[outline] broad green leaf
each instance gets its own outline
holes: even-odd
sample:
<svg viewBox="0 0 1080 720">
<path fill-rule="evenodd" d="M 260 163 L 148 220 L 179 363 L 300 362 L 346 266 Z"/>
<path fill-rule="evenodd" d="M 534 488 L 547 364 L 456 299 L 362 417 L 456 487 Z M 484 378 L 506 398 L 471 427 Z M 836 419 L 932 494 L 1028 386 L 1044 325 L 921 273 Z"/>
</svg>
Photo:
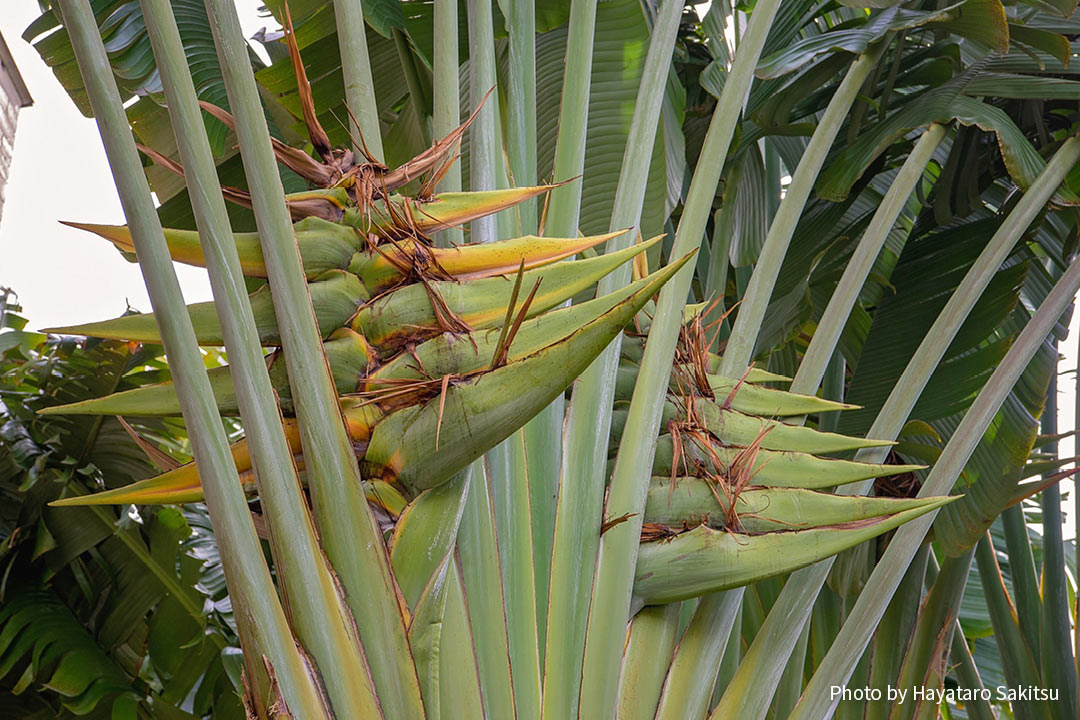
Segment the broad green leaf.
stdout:
<svg viewBox="0 0 1080 720">
<path fill-rule="evenodd" d="M 891 31 L 913 29 L 929 23 L 939 23 L 951 20 L 957 13 L 957 9 L 982 0 L 969 0 L 936 11 L 928 12 L 903 9 L 894 4 L 868 18 L 862 26 L 851 29 L 839 29 L 811 36 L 793 43 L 781 50 L 763 58 L 758 65 L 756 72 L 757 76 L 764 79 L 776 78 L 802 67 L 821 55 L 839 51 L 860 54 L 872 43 Z"/>
<path fill-rule="evenodd" d="M 1063 66 L 1068 67 L 1071 54 L 1071 48 L 1068 38 L 1061 34 L 1019 23 L 1009 23 L 1009 34 L 1011 41 L 1036 48 L 1051 55 L 1060 62 Z"/>
<path fill-rule="evenodd" d="M 1045 162 L 1020 130 L 1004 111 L 986 103 L 956 94 L 963 91 L 964 81 L 927 93 L 918 102 L 911 104 L 864 132 L 856 142 L 838 155 L 819 177 L 816 188 L 822 198 L 836 200 L 845 198 L 853 185 L 868 166 L 894 141 L 914 129 L 927 126 L 932 122 L 948 122 L 954 119 L 966 126 L 974 126 L 996 134 L 1006 167 L 1015 183 L 1025 190 L 1045 166 Z M 1058 202 L 1073 204 L 1078 200 L 1070 191 L 1064 189 L 1055 197 Z"/>
<path fill-rule="evenodd" d="M 608 229 L 625 146 L 649 41 L 649 31 L 639 3 L 629 0 L 618 0 L 598 4 L 592 63 L 592 72 L 581 208 L 579 226 L 584 234 L 604 232 Z M 537 135 L 538 177 L 550 176 L 554 154 L 566 47 L 566 29 L 561 27 L 538 36 L 536 43 L 537 63 Z M 643 237 L 653 237 L 663 232 L 667 194 L 665 138 L 663 142 L 658 138 L 653 146 L 641 230 Z M 657 133 L 667 133 L 667 125 L 662 124 Z"/>
</svg>

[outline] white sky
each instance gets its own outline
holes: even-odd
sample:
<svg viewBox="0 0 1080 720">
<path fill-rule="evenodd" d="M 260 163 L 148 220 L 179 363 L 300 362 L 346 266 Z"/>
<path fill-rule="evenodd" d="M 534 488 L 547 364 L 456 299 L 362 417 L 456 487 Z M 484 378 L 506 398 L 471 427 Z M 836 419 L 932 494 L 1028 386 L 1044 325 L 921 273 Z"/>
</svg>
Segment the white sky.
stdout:
<svg viewBox="0 0 1080 720">
<path fill-rule="evenodd" d="M 137 265 L 126 262 L 110 244 L 90 234 L 60 225 L 60 220 L 122 224 L 124 219 L 95 124 L 80 114 L 35 50 L 21 39 L 22 31 L 39 15 L 34 0 L 7 0 L 0 16 L 0 28 L 35 102 L 20 113 L 14 153 L 0 226 L 0 285 L 14 288 L 33 329 L 105 319 L 122 314 L 128 305 L 147 312 L 150 307 Z M 207 300 L 211 297 L 205 270 L 177 264 L 177 274 L 188 303 Z M 1070 372 L 1059 380 L 1059 425 L 1062 430 L 1074 427 L 1074 375 Z M 262 0 L 235 0 L 248 38 L 266 23 L 255 14 Z M 1063 350 L 1062 372 L 1077 368 L 1077 335 L 1080 330 L 1080 313 L 1076 314 Z M 1071 496 L 1066 504 L 1066 536 L 1075 535 L 1075 521 Z M 1062 457 L 1075 454 L 1071 437 L 1060 444 Z M 1072 482 L 1062 483 L 1062 490 L 1072 492 Z"/>
<path fill-rule="evenodd" d="M 34 105 L 23 110 L 19 116 L 13 159 L 0 226 L 0 285 L 14 288 L 33 329 L 104 319 L 122 314 L 129 303 L 141 311 L 151 310 L 137 265 L 127 262 L 109 243 L 90 234 L 61 225 L 60 220 L 123 225 L 124 219 L 95 123 L 81 115 L 35 49 L 20 38 L 23 31 L 39 14 L 35 0 L 7 0 L 0 15 L 0 30 L 33 97 Z M 176 270 L 187 301 L 194 302 L 211 299 L 206 271 L 177 263 Z M 248 38 L 266 23 L 255 14 L 262 0 L 236 0 L 245 33 Z"/>
<path fill-rule="evenodd" d="M 1076 427 L 1075 421 L 1077 378 L 1075 372 L 1078 362 L 1078 339 L 1080 339 L 1080 308 L 1075 308 L 1070 324 L 1069 336 L 1060 348 L 1062 358 L 1058 367 L 1060 375 L 1058 381 L 1058 419 L 1059 431 L 1067 431 Z M 1076 538 L 1075 485 L 1074 480 L 1065 480 L 1060 485 L 1062 493 L 1069 493 L 1062 505 L 1065 516 L 1065 538 Z M 1061 441 L 1059 451 L 1061 457 L 1071 457 L 1078 454 L 1075 449 L 1075 438 L 1070 437 Z"/>
</svg>

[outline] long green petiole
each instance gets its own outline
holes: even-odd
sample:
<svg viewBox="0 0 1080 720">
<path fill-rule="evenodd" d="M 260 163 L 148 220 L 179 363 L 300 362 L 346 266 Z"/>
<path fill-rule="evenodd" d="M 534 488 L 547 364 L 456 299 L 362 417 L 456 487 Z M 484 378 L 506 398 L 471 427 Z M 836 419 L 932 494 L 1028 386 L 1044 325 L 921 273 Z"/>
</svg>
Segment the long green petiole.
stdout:
<svg viewBox="0 0 1080 720">
<path fill-rule="evenodd" d="M 228 447 L 190 320 L 185 313 L 170 312 L 184 303 L 152 199 L 90 4 L 82 0 L 60 0 L 60 6 L 118 187 L 150 298 L 157 315 L 195 455 L 207 475 L 206 498 L 220 546 L 225 574 L 234 599 L 240 634 L 246 650 L 247 678 L 252 699 L 262 711 L 278 701 L 259 658 L 265 658 L 275 675 L 277 690 L 294 711 L 313 718 L 326 717 L 323 694 L 296 645 L 266 565 Z"/>
<path fill-rule="evenodd" d="M 791 184 L 773 219 L 746 291 L 720 364 L 719 375 L 739 378 L 751 361 L 759 329 L 778 274 L 796 225 L 830 148 L 861 88 L 883 49 L 877 46 L 856 59 L 843 78 L 825 110 L 792 178 Z M 730 631 L 730 621 L 744 590 L 734 589 L 722 595 L 706 596 L 700 602 L 690 629 L 696 632 L 719 630 L 724 638 Z M 678 652 L 672 666 L 699 667 L 705 669 L 696 676 L 702 687 L 687 695 L 698 699 L 707 697 L 704 687 L 711 687 L 721 660 L 723 648 L 704 640 L 686 644 L 687 652 L 713 650 L 706 656 L 681 657 Z M 675 717 L 678 711 L 702 714 L 708 709 L 704 706 L 686 707 L 677 706 L 668 717 Z"/>
<path fill-rule="evenodd" d="M 1074 261 L 1014 342 L 967 412 L 920 490 L 919 497 L 948 492 L 980 440 L 986 428 L 1034 354 L 1080 288 L 1080 262 Z M 843 684 L 855 666 L 887 601 L 936 515 L 931 513 L 898 530 L 875 569 L 831 648 L 805 690 L 803 697 L 792 716 L 798 720 L 827 717 L 832 705 L 827 688 L 833 684 Z M 1023 233 L 1080 158 L 1080 138 L 1072 137 L 1063 144 L 995 235 L 1015 240 Z M 948 320 L 948 305 L 939 319 Z"/>
<path fill-rule="evenodd" d="M 606 519 L 625 516 L 629 519 L 609 529 L 601 538 L 591 607 L 604 609 L 589 616 L 583 674 L 590 679 L 587 693 L 581 694 L 581 717 L 610 717 L 617 697 L 618 666 L 610 661 L 622 646 L 630 613 L 637 550 L 652 461 L 677 339 L 694 269 L 688 264 L 660 293 L 614 468 L 605 513 Z M 750 83 L 770 26 L 780 3 L 775 0 L 766 0 L 755 7 L 711 121 L 690 187 L 670 255 L 678 258 L 700 246 L 721 172 Z"/>
<path fill-rule="evenodd" d="M 324 551 L 339 577 L 367 655 L 382 711 L 387 717 L 412 718 L 423 712 L 418 683 L 408 650 L 406 630 L 381 533 L 364 496 L 350 438 L 343 423 L 336 392 L 322 348 L 270 144 L 266 123 L 259 110 L 258 94 L 234 7 L 223 0 L 207 1 L 231 104 L 236 109 L 237 133 L 251 190 L 305 457 L 305 469 Z"/>
<path fill-rule="evenodd" d="M 832 296 L 791 386 L 791 392 L 813 393 L 817 389 L 839 336 L 877 255 L 900 212 L 923 175 L 926 165 L 946 133 L 942 125 L 933 125 L 924 134 L 902 167 L 871 221 Z M 769 706 L 775 685 L 783 671 L 786 659 L 796 643 L 803 622 L 792 621 L 786 603 L 793 602 L 799 605 L 798 617 L 807 618 L 810 604 L 821 584 L 796 594 L 794 590 L 782 592 L 776 606 L 785 609 L 769 615 L 720 701 L 716 713 L 729 712 L 736 707 L 748 717 L 763 717 Z M 798 583 L 805 575 L 821 571 L 808 568 L 793 575 L 791 582 Z M 875 424 L 873 437 L 878 437 L 882 428 Z M 820 566 L 831 565 L 830 560 Z M 762 682 L 763 677 L 773 680 Z"/>
</svg>

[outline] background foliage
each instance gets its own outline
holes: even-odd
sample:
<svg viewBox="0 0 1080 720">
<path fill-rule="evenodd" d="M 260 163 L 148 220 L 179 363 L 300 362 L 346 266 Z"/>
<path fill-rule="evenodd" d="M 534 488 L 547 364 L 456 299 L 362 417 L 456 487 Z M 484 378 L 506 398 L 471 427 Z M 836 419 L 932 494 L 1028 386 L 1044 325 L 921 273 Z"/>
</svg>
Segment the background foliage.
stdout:
<svg viewBox="0 0 1080 720">
<path fill-rule="evenodd" d="M 766 42 L 701 243 L 689 303 L 720 299 L 722 308 L 738 307 L 775 213 L 819 119 L 853 57 L 877 42 L 883 49 L 833 145 L 784 258 L 755 351 L 760 366 L 793 376 L 856 244 L 920 134 L 933 121 L 949 128 L 885 244 L 838 343 L 836 396 L 863 407 L 811 423 L 864 435 L 933 320 L 999 225 L 1078 121 L 1080 16 L 1069 0 L 941 3 L 869 3 L 792 0 L 783 3 Z M 51 338 L 25 332 L 9 303 L 0 344 L 0 490 L 5 496 L 0 551 L 0 706 L 33 718 L 112 712 L 115 717 L 240 717 L 235 632 L 205 510 L 198 505 L 154 510 L 49 510 L 44 504 L 61 494 L 122 486 L 156 471 L 118 420 L 34 415 L 36 409 L 163 380 L 168 374 L 158 347 Z M 1053 656 L 1072 632 L 1047 610 L 1039 585 L 1067 572 L 1068 600 L 1075 609 L 1075 548 L 1056 539 L 1068 567 L 1048 567 L 1041 532 L 1042 506 L 1028 498 L 1069 461 L 1056 458 L 1052 426 L 1039 430 L 1068 317 L 1044 343 L 999 411 L 953 490 L 965 497 L 938 514 L 931 547 L 918 560 L 851 685 L 893 681 L 906 657 L 932 665 L 910 638 L 941 633 L 957 616 L 963 633 L 942 673 L 944 687 L 1055 682 Z M 967 319 L 915 406 L 891 461 L 931 464 L 1024 325 L 1077 253 L 1079 167 L 1005 260 Z M 667 262 L 710 117 L 724 85 L 738 32 L 752 8 L 720 0 L 684 10 L 650 162 L 641 234 L 670 234 L 648 257 L 652 270 Z M 579 227 L 586 234 L 607 231 L 655 11 L 651 3 L 617 0 L 598 5 Z M 365 2 L 368 43 L 387 164 L 395 167 L 431 143 L 433 5 L 425 2 Z M 176 149 L 137 1 L 94 0 L 93 6 L 121 88 L 137 98 L 126 110 L 140 142 L 172 158 Z M 344 88 L 332 2 L 305 0 L 289 4 L 319 118 L 335 144 L 346 145 Z M 797 687 L 812 675 L 887 541 L 879 539 L 842 555 L 815 606 L 808 636 L 791 663 Z M 537 175 L 552 178 L 567 38 L 568 3 L 537 0 Z M 267 67 L 252 56 L 273 133 L 295 146 L 304 144 L 296 77 L 275 35 L 261 37 L 272 61 Z M 200 97 L 226 108 L 224 88 L 201 0 L 174 0 L 173 6 Z M 68 39 L 49 10 L 25 32 L 81 109 L 88 111 Z M 749 588 L 714 694 L 718 700 L 743 650 L 749 646 L 782 586 L 780 578 Z M 152 166 L 147 169 L 166 226 L 195 227 L 183 182 Z M 206 116 L 222 184 L 245 187 L 232 133 Z M 185 458 L 184 428 L 174 421 L 137 423 L 137 433 L 176 458 Z M 1018 716 L 1068 718 L 1068 705 L 1030 701 L 995 709 Z M 509 49 L 502 3 L 494 5 L 499 86 L 507 83 Z M 877 484 L 879 494 L 913 495 L 926 475 L 922 472 Z M 469 110 L 467 26 L 460 12 L 462 112 Z M 843 703 L 837 716 L 885 717 L 854 703 Z M 253 228 L 250 212 L 230 208 L 235 230 Z M 936 615 L 951 594 L 963 598 L 956 615 Z M 959 718 L 979 710 L 945 704 L 940 712 Z M 286 191 L 303 189 L 301 178 L 282 169 Z M 464 179 L 469 177 L 468 137 L 462 150 Z M 963 562 L 964 583 L 945 571 Z M 283 3 L 270 1 L 269 9 L 280 22 Z M 731 325 L 727 321 L 715 343 L 721 349 Z"/>
</svg>

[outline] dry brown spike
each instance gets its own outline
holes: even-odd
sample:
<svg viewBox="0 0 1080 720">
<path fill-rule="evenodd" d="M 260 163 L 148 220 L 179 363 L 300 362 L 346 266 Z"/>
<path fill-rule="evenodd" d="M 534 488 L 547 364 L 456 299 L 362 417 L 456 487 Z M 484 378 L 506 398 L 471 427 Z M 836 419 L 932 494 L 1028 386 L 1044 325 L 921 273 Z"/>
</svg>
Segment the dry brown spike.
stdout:
<svg viewBox="0 0 1080 720">
<path fill-rule="evenodd" d="M 446 396 L 448 389 L 451 375 L 447 374 L 442 377 L 441 389 L 440 393 L 438 419 L 436 427 L 435 449 L 439 450 L 439 442 L 442 422 L 444 413 Z"/>
<path fill-rule="evenodd" d="M 132 439 L 154 465 L 164 472 L 176 469 L 183 464 L 145 439 L 122 417 L 118 415 L 116 418 L 125 431 Z"/>
<path fill-rule="evenodd" d="M 643 543 L 665 541 L 676 537 L 679 533 L 669 526 L 659 523 L 643 523 L 640 532 L 640 541 Z"/>
<path fill-rule="evenodd" d="M 273 151 L 278 161 L 308 181 L 320 187 L 330 187 L 337 179 L 329 166 L 322 164 L 300 149 L 292 147 L 276 138 L 270 137 Z M 217 106 L 205 101 L 199 101 L 201 108 L 225 124 L 230 129 L 235 130 L 235 122 L 231 113 Z"/>
<path fill-rule="evenodd" d="M 317 119 L 311 88 L 295 37 L 295 33 L 287 1 L 284 5 L 286 23 L 284 29 L 286 42 L 296 78 L 303 116 L 310 139 L 317 153 L 323 158 L 324 162 L 331 163 L 333 159 L 332 147 L 328 135 Z"/>
<path fill-rule="evenodd" d="M 637 513 L 625 513 L 625 514 L 603 522 L 600 529 L 600 534 L 602 535 L 612 528 L 624 522 L 637 515 Z"/>
</svg>

